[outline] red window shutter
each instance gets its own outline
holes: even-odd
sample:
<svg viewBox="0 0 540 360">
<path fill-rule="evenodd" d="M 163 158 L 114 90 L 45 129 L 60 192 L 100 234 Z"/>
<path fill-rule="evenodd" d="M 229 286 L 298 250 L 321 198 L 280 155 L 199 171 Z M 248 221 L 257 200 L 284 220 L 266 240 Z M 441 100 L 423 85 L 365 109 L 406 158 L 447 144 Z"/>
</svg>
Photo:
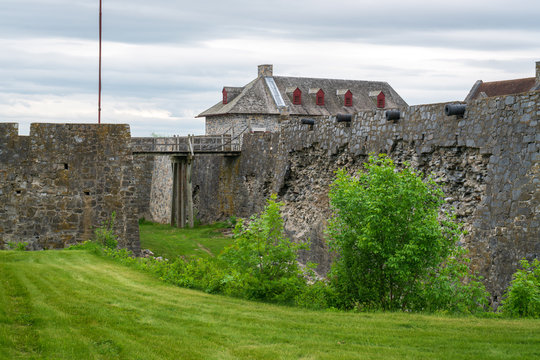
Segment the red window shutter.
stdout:
<svg viewBox="0 0 540 360">
<path fill-rule="evenodd" d="M 352 93 L 350 90 L 345 93 L 344 105 L 348 107 L 351 107 L 352 105 Z"/>
<path fill-rule="evenodd" d="M 293 92 L 293 104 L 296 105 L 300 105 L 301 103 L 301 90 L 299 88 L 295 88 L 297 89 Z"/>
<path fill-rule="evenodd" d="M 380 108 L 384 108 L 385 106 L 385 96 L 383 92 L 381 92 L 377 97 L 377 107 Z"/>
<path fill-rule="evenodd" d="M 317 92 L 316 97 L 316 104 L 320 106 L 323 106 L 324 104 L 324 93 L 322 89 L 321 89 Z"/>
</svg>

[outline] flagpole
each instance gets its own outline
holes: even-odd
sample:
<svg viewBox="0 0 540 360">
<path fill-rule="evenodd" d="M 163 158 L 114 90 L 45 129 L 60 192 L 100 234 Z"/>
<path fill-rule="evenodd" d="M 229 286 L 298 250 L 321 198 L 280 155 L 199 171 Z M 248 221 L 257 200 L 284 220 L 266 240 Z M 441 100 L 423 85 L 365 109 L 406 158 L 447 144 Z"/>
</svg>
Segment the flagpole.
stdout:
<svg viewBox="0 0 540 360">
<path fill-rule="evenodd" d="M 100 0 L 99 17 L 99 83 L 98 88 L 99 86 L 98 95 L 98 124 L 102 123 L 101 122 L 101 86 L 102 88 L 101 81 L 101 68 L 102 64 L 101 64 L 102 42 L 102 0 Z"/>
</svg>

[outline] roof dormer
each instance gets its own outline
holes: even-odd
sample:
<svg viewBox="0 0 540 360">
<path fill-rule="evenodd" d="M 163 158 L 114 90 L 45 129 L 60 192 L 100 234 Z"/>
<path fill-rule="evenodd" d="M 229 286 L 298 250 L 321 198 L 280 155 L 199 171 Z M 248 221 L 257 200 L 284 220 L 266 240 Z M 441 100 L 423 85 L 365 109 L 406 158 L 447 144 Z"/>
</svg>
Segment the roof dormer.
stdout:
<svg viewBox="0 0 540 360">
<path fill-rule="evenodd" d="M 297 87 L 293 92 L 293 104 L 296 105 L 301 105 L 302 101 L 301 102 L 301 97 L 302 93 L 300 89 Z"/>
<path fill-rule="evenodd" d="M 316 97 L 316 104 L 320 106 L 324 106 L 324 96 L 325 94 L 323 90 L 321 89 L 317 92 Z"/>
<path fill-rule="evenodd" d="M 385 103 L 385 94 L 381 91 L 379 95 L 377 97 L 377 108 L 385 108 L 386 104 Z"/>
<path fill-rule="evenodd" d="M 350 89 L 337 89 L 336 94 L 340 100 L 343 105 L 344 106 L 348 107 L 352 107 L 353 105 L 353 95 Z"/>
<path fill-rule="evenodd" d="M 320 88 L 310 88 L 309 90 L 309 94 L 311 95 L 315 95 L 315 101 L 316 105 L 320 106 L 324 106 L 325 102 L 324 98 L 325 94 L 323 90 Z"/>
<path fill-rule="evenodd" d="M 370 91 L 369 93 L 369 97 L 373 99 L 376 103 L 376 107 L 379 108 L 385 108 L 386 105 L 385 100 L 385 95 L 382 91 L 378 90 L 376 91 Z"/>
<path fill-rule="evenodd" d="M 224 87 L 222 91 L 223 98 L 222 103 L 225 104 L 229 103 L 231 101 L 235 98 L 242 92 L 243 88 L 241 87 Z"/>
<path fill-rule="evenodd" d="M 293 105 L 301 105 L 302 103 L 302 92 L 298 87 L 292 86 L 294 87 L 287 87 L 285 91 L 286 93 Z"/>
</svg>

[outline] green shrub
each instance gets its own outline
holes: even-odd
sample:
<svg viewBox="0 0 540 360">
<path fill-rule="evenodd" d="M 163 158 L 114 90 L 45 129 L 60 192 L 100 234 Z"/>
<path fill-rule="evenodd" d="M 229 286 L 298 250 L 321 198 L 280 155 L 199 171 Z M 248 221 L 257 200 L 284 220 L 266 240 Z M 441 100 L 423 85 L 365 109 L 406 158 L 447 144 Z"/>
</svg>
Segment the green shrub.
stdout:
<svg viewBox="0 0 540 360">
<path fill-rule="evenodd" d="M 521 269 L 517 269 L 510 284 L 505 293 L 500 310 L 502 314 L 512 317 L 525 317 L 540 318 L 540 261 L 536 258 L 530 263 L 523 258 L 520 262 Z"/>
<path fill-rule="evenodd" d="M 333 307 L 336 302 L 336 294 L 333 288 L 323 281 L 317 281 L 312 284 L 305 286 L 301 292 L 296 296 L 295 301 L 296 305 L 302 307 L 316 310 L 330 308 L 328 307 Z"/>
<path fill-rule="evenodd" d="M 94 240 L 98 243 L 102 245 L 107 248 L 114 249 L 118 246 L 118 242 L 117 237 L 114 232 L 114 228 L 116 213 L 112 212 L 110 219 L 102 223 L 102 225 L 94 230 Z"/>
<path fill-rule="evenodd" d="M 236 227 L 238 220 L 238 218 L 237 217 L 233 215 L 228 218 L 226 222 L 228 228 L 234 229 Z"/>
<path fill-rule="evenodd" d="M 461 233 L 457 224 L 450 218 L 439 220 L 439 211 L 443 201 L 443 191 L 429 178 L 425 180 L 407 164 L 403 170 L 398 171 L 391 160 L 383 155 L 369 157 L 369 162 L 365 165 L 366 171 L 350 177 L 344 170 L 338 171 L 329 195 L 333 212 L 328 228 L 329 244 L 339 255 L 334 263 L 330 276 L 331 284 L 337 294 L 338 307 L 364 310 L 405 310 L 432 311 L 439 310 L 458 311 L 463 306 L 473 313 L 485 305 L 486 293 L 476 280 L 467 282 L 463 259 L 456 247 Z M 455 301 L 465 288 L 472 297 L 463 301 L 473 301 L 472 305 Z"/>
<path fill-rule="evenodd" d="M 102 245 L 94 241 L 89 240 L 81 243 L 75 244 L 70 246 L 65 250 L 89 250 L 90 252 L 97 253 L 97 254 L 101 253 L 102 247 Z"/>
<path fill-rule="evenodd" d="M 213 258 L 202 258 L 190 257 L 186 259 L 182 258 L 178 258 L 173 261 L 148 258 L 135 257 L 132 252 L 126 249 L 116 249 L 105 247 L 99 244 L 94 243 L 101 249 L 100 254 L 107 256 L 122 264 L 141 270 L 154 276 L 168 283 L 182 287 L 197 289 L 210 293 L 218 293 L 222 292 L 224 272 L 223 268 L 219 262 Z M 74 246 L 73 249 L 91 249 L 90 245 L 83 246 Z"/>
<path fill-rule="evenodd" d="M 489 308 L 489 303 L 488 299 L 489 295 L 479 277 L 470 271 L 469 265 L 470 259 L 466 258 L 466 250 L 460 247 L 455 247 L 451 254 L 439 268 L 431 269 L 427 277 L 422 283 L 419 289 L 418 295 L 411 304 L 412 310 L 430 312 L 443 311 L 451 313 L 464 313 L 477 314 L 486 312 Z"/>
<path fill-rule="evenodd" d="M 245 298 L 283 303 L 292 303 L 297 295 L 305 285 L 305 280 L 296 260 L 299 249 L 306 249 L 308 245 L 292 243 L 285 235 L 280 210 L 282 203 L 276 202 L 276 195 L 272 195 L 262 213 L 258 216 L 252 217 L 248 225 L 244 225 L 244 221 L 238 220 L 234 232 L 234 244 L 224 250 L 219 259 L 230 268 L 228 275 L 223 279 L 225 293 Z"/>
<path fill-rule="evenodd" d="M 26 251 L 29 244 L 28 242 L 12 242 L 8 241 L 5 246 L 7 250 L 24 251 Z"/>
<path fill-rule="evenodd" d="M 151 225 L 154 223 L 150 221 L 145 219 L 144 217 L 143 217 L 139 219 L 138 222 L 139 225 Z"/>
<path fill-rule="evenodd" d="M 183 287 L 198 289 L 210 293 L 222 293 L 224 285 L 223 279 L 225 276 L 224 267 L 214 258 L 202 258 L 192 257 L 187 259 L 180 258 L 173 262 L 169 271 L 162 276 L 162 279 L 170 283 Z"/>
</svg>

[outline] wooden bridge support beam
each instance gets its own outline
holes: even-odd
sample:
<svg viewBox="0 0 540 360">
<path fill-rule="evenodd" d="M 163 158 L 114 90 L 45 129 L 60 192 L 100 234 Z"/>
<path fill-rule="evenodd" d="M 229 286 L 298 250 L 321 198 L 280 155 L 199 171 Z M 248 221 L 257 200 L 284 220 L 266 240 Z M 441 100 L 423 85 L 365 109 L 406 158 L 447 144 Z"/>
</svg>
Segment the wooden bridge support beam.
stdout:
<svg viewBox="0 0 540 360">
<path fill-rule="evenodd" d="M 190 227 L 194 227 L 194 217 L 193 206 L 191 173 L 192 159 L 192 155 L 186 156 L 172 156 L 173 187 L 172 192 L 171 217 L 171 226 L 182 227 L 185 227 L 187 223 Z"/>
</svg>

